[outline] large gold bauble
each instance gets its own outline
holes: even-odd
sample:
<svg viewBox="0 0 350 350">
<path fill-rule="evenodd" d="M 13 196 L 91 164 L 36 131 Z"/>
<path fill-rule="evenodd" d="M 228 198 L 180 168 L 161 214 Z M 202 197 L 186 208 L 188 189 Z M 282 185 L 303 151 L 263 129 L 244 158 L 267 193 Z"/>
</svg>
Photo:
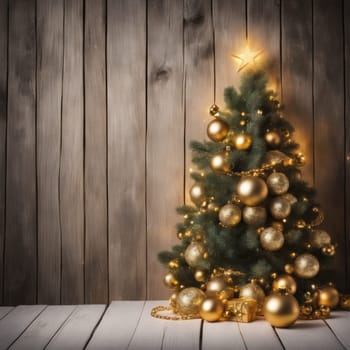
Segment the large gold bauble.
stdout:
<svg viewBox="0 0 350 350">
<path fill-rule="evenodd" d="M 200 309 L 199 313 L 201 318 L 207 321 L 212 322 L 218 321 L 221 317 L 224 311 L 224 305 L 222 301 L 216 297 L 214 296 L 207 296 L 203 301 L 200 307 Z"/>
<path fill-rule="evenodd" d="M 272 293 L 266 298 L 264 306 L 264 316 L 267 321 L 273 326 L 281 328 L 287 327 L 293 324 L 297 319 L 299 315 L 299 306 L 297 301 L 294 296 L 290 294 L 276 293 Z"/>
<path fill-rule="evenodd" d="M 231 227 L 237 225 L 241 220 L 242 212 L 241 214 L 241 209 L 237 205 L 231 204 L 226 204 L 220 209 L 219 214 L 219 219 L 222 225 L 224 226 Z"/>
<path fill-rule="evenodd" d="M 297 198 L 293 195 L 289 193 L 286 193 L 282 195 L 279 197 L 286 199 L 291 205 L 291 206 L 297 202 Z"/>
<path fill-rule="evenodd" d="M 200 307 L 205 297 L 205 295 L 203 291 L 199 289 L 194 287 L 189 287 L 191 288 L 186 288 L 181 291 L 177 296 L 176 303 L 176 310 L 181 313 L 184 314 L 199 315 L 199 313 Z"/>
<path fill-rule="evenodd" d="M 266 221 L 267 215 L 265 207 L 261 207 L 261 206 L 254 207 L 246 206 L 243 210 L 243 219 L 245 223 L 249 225 L 260 226 L 264 225 Z"/>
<path fill-rule="evenodd" d="M 336 288 L 329 286 L 328 286 L 319 289 L 318 304 L 319 306 L 324 305 L 329 307 L 333 309 L 338 306 L 340 296 Z"/>
<path fill-rule="evenodd" d="M 295 294 L 295 293 L 297 289 L 297 284 L 294 278 L 289 275 L 280 275 L 274 280 L 272 285 L 273 291 L 279 291 L 277 290 L 282 289 L 286 290 L 287 293 L 291 294 Z"/>
<path fill-rule="evenodd" d="M 263 164 L 266 165 L 274 165 L 283 161 L 290 159 L 287 155 L 279 151 L 275 150 L 271 151 L 268 151 L 265 155 L 263 160 Z"/>
<path fill-rule="evenodd" d="M 237 186 L 237 192 L 241 201 L 246 205 L 251 206 L 256 206 L 266 198 L 268 194 L 268 189 L 266 184 L 264 180 L 259 177 L 255 176 L 246 176 L 242 177 Z"/>
<path fill-rule="evenodd" d="M 208 136 L 212 141 L 217 142 L 224 140 L 228 133 L 229 129 L 229 127 L 227 123 L 221 119 L 214 119 L 208 124 L 207 131 Z"/>
<path fill-rule="evenodd" d="M 296 257 L 294 264 L 295 273 L 298 277 L 306 279 L 315 277 L 318 273 L 320 268 L 320 265 L 318 260 L 314 255 L 307 253 L 306 253 Z"/>
<path fill-rule="evenodd" d="M 215 172 L 230 172 L 231 169 L 230 168 L 227 160 L 227 156 L 226 153 L 220 153 L 216 155 L 215 155 L 211 158 L 210 165 L 211 169 Z"/>
<path fill-rule="evenodd" d="M 323 247 L 328 245 L 331 244 L 331 238 L 329 234 L 326 231 L 322 230 L 312 230 L 310 234 L 310 243 L 312 246 L 312 247 L 320 249 Z"/>
<path fill-rule="evenodd" d="M 264 138 L 266 142 L 270 147 L 274 148 L 278 147 L 281 143 L 281 138 L 279 134 L 275 131 L 270 131 L 266 133 Z"/>
<path fill-rule="evenodd" d="M 203 244 L 199 242 L 191 242 L 187 247 L 184 253 L 184 258 L 188 265 L 192 267 L 196 267 L 199 260 L 202 259 L 205 252 L 205 248 Z"/>
<path fill-rule="evenodd" d="M 190 192 L 190 197 L 192 202 L 199 208 L 206 199 L 206 197 L 203 184 L 199 183 L 196 183 L 191 187 Z"/>
<path fill-rule="evenodd" d="M 179 283 L 176 278 L 174 274 L 171 272 L 167 272 L 164 277 L 163 280 L 165 286 L 172 289 L 177 287 Z"/>
<path fill-rule="evenodd" d="M 206 292 L 208 295 L 213 294 L 215 295 L 223 291 L 227 286 L 227 284 L 223 276 L 221 278 L 221 276 L 219 277 L 215 277 L 210 280 L 207 284 L 206 288 Z"/>
<path fill-rule="evenodd" d="M 264 249 L 268 250 L 269 251 L 276 251 L 280 249 L 283 246 L 284 242 L 284 237 L 282 232 L 278 230 L 273 227 L 266 227 L 268 228 L 264 229 L 260 235 L 260 242 Z"/>
<path fill-rule="evenodd" d="M 275 195 L 279 195 L 284 194 L 288 191 L 289 185 L 289 181 L 286 175 L 280 172 L 272 172 L 268 177 L 266 181 L 267 184 L 270 192 Z"/>
<path fill-rule="evenodd" d="M 234 135 L 233 140 L 234 147 L 238 150 L 247 150 L 251 147 L 252 141 L 251 135 L 243 133 L 239 133 L 239 134 Z"/>
<path fill-rule="evenodd" d="M 265 294 L 262 288 L 258 285 L 254 283 L 248 283 L 240 288 L 240 292 L 239 297 L 249 298 L 252 299 L 256 300 L 257 304 L 257 313 L 260 314 L 262 313 L 265 299 Z"/>
<path fill-rule="evenodd" d="M 273 217 L 279 220 L 285 219 L 286 218 L 290 215 L 291 211 L 291 206 L 290 202 L 286 199 L 282 197 L 274 197 L 270 203 L 270 211 Z"/>
</svg>

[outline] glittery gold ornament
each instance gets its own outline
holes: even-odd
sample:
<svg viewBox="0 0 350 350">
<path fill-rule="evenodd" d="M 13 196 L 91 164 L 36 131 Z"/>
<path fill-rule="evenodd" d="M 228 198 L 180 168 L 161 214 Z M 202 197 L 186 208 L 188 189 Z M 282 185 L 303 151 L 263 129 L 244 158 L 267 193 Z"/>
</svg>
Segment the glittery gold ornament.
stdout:
<svg viewBox="0 0 350 350">
<path fill-rule="evenodd" d="M 273 165 L 281 162 L 290 159 L 288 156 L 281 152 L 276 150 L 272 150 L 274 151 L 268 151 L 265 155 L 263 160 L 263 164 L 266 165 Z"/>
<path fill-rule="evenodd" d="M 252 141 L 251 135 L 243 133 L 239 133 L 239 134 L 234 135 L 233 140 L 234 147 L 238 150 L 247 150 L 251 147 Z"/>
<path fill-rule="evenodd" d="M 228 125 L 224 120 L 220 119 L 213 119 L 208 125 L 207 130 L 207 134 L 210 139 L 215 142 L 219 142 L 223 140 L 224 140 L 227 135 L 229 130 L 229 126 Z"/>
<path fill-rule="evenodd" d="M 260 242 L 264 249 L 268 250 L 269 251 L 276 251 L 280 249 L 283 246 L 284 242 L 284 237 L 282 232 L 272 227 L 267 227 L 260 235 Z"/>
<path fill-rule="evenodd" d="M 268 177 L 266 181 L 267 184 L 270 192 L 275 195 L 279 195 L 283 194 L 287 192 L 289 187 L 289 181 L 285 174 L 284 174 L 280 172 L 272 172 Z"/>
<path fill-rule="evenodd" d="M 294 266 L 291 264 L 286 264 L 284 267 L 285 272 L 288 274 L 292 274 L 294 271 Z"/>
<path fill-rule="evenodd" d="M 202 183 L 196 183 L 191 187 L 190 192 L 190 197 L 192 202 L 198 207 L 200 207 L 206 199 L 206 197 L 204 187 Z"/>
<path fill-rule="evenodd" d="M 205 297 L 205 296 L 204 292 L 197 288 L 191 287 L 190 288 L 186 288 L 181 291 L 177 296 L 176 303 L 176 308 L 178 312 L 187 315 L 191 314 L 192 315 L 199 315 L 199 313 L 200 307 Z"/>
<path fill-rule="evenodd" d="M 324 287 L 319 289 L 318 304 L 319 306 L 324 305 L 329 307 L 333 310 L 337 305 L 338 307 L 339 299 L 339 293 L 336 288 L 329 286 Z"/>
<path fill-rule="evenodd" d="M 283 198 L 287 200 L 292 205 L 296 203 L 297 202 L 297 198 L 293 195 L 289 193 L 284 193 L 286 194 L 281 195 L 281 198 Z"/>
<path fill-rule="evenodd" d="M 273 281 L 272 285 L 273 291 L 277 291 L 281 289 L 285 289 L 287 293 L 291 294 L 295 294 L 295 293 L 297 289 L 297 284 L 294 278 L 288 275 L 280 275 Z"/>
<path fill-rule="evenodd" d="M 281 143 L 281 138 L 279 134 L 275 131 L 270 131 L 265 134 L 264 138 L 266 142 L 270 147 L 274 148 L 278 147 Z"/>
<path fill-rule="evenodd" d="M 257 176 L 243 176 L 237 186 L 237 192 L 241 201 L 246 205 L 251 206 L 256 206 L 266 198 L 268 194 L 268 189 L 266 184 L 264 180 Z"/>
<path fill-rule="evenodd" d="M 179 283 L 176 278 L 175 275 L 171 272 L 167 272 L 164 277 L 163 280 L 164 283 L 166 287 L 171 288 L 175 288 L 177 287 Z"/>
<path fill-rule="evenodd" d="M 195 280 L 199 282 L 204 282 L 207 276 L 207 270 L 202 268 L 196 268 L 194 275 Z"/>
<path fill-rule="evenodd" d="M 289 201 L 284 198 L 280 197 L 274 197 L 270 203 L 270 211 L 273 217 L 279 220 L 285 219 L 286 218 L 290 215 L 291 211 L 291 205 Z"/>
<path fill-rule="evenodd" d="M 334 256 L 336 251 L 336 249 L 334 245 L 332 244 L 328 244 L 324 246 L 321 249 L 322 253 L 327 256 Z"/>
<path fill-rule="evenodd" d="M 298 277 L 307 279 L 315 277 L 318 274 L 320 267 L 319 261 L 317 259 L 314 255 L 307 253 L 299 255 L 295 258 L 294 265 L 295 273 Z"/>
<path fill-rule="evenodd" d="M 259 226 L 263 225 L 266 221 L 267 215 L 265 207 L 259 206 L 255 207 L 245 206 L 243 210 L 243 219 L 246 224 L 250 225 Z"/>
<path fill-rule="evenodd" d="M 248 283 L 240 288 L 240 292 L 239 297 L 252 299 L 256 300 L 257 304 L 257 313 L 261 315 L 265 298 L 265 294 L 262 288 L 258 285 L 254 283 Z"/>
<path fill-rule="evenodd" d="M 205 252 L 205 248 L 203 244 L 200 242 L 191 242 L 187 247 L 184 254 L 184 257 L 188 265 L 192 267 L 196 267 L 198 262 L 203 256 Z"/>
<path fill-rule="evenodd" d="M 215 277 L 210 280 L 207 284 L 207 288 L 206 290 L 207 294 L 215 294 L 219 293 L 224 290 L 227 286 L 227 284 L 223 276 L 219 276 L 221 277 Z"/>
<path fill-rule="evenodd" d="M 228 165 L 227 155 L 225 152 L 214 155 L 211 159 L 210 164 L 211 169 L 215 172 L 219 172 L 217 173 L 224 172 L 230 172 L 231 169 L 230 168 L 229 163 Z"/>
<path fill-rule="evenodd" d="M 200 309 L 199 313 L 201 318 L 207 321 L 212 322 L 218 321 L 221 317 L 224 311 L 224 305 L 222 301 L 216 297 L 214 296 L 207 296 L 203 301 L 200 307 Z"/>
<path fill-rule="evenodd" d="M 329 234 L 326 231 L 322 230 L 312 230 L 310 233 L 310 243 L 312 246 L 312 247 L 320 249 L 321 248 L 327 245 L 331 244 L 331 238 Z"/>
<path fill-rule="evenodd" d="M 215 116 L 219 111 L 219 106 L 218 106 L 215 104 L 211 105 L 211 106 L 209 110 L 210 115 Z"/>
<path fill-rule="evenodd" d="M 241 220 L 242 212 L 241 214 L 241 209 L 237 205 L 231 204 L 226 204 L 220 209 L 219 214 L 219 219 L 222 225 L 224 226 L 231 227 L 237 225 Z"/>
</svg>

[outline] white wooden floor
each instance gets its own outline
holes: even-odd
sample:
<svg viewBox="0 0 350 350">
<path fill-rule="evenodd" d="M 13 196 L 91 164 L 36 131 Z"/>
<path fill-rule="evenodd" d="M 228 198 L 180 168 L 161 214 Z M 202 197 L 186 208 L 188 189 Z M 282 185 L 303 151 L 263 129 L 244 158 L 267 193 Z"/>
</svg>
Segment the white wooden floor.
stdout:
<svg viewBox="0 0 350 350">
<path fill-rule="evenodd" d="M 321 350 L 350 349 L 350 312 L 339 311 L 332 314 L 332 318 L 325 321 L 320 320 L 310 321 L 298 321 L 294 327 L 287 329 L 274 329 L 267 322 L 260 320 L 248 324 L 231 322 L 209 323 L 198 320 L 182 321 L 167 321 L 151 318 L 150 313 L 153 306 L 167 304 L 163 301 L 116 301 L 108 305 L 50 306 L 38 305 L 34 306 L 0 307 L 0 349 L 27 349 L 31 350 L 42 349 L 139 349 L 143 350 L 168 349 L 175 350 L 186 349 L 220 350 L 225 349 L 261 349 L 267 350 L 282 349 L 313 349 Z"/>
</svg>

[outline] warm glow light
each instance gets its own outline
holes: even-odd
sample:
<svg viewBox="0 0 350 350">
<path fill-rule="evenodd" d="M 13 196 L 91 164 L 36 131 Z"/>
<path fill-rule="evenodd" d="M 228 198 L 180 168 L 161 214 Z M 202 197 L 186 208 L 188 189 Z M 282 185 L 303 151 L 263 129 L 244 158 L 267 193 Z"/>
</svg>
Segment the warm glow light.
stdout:
<svg viewBox="0 0 350 350">
<path fill-rule="evenodd" d="M 249 65 L 254 65 L 263 52 L 262 50 L 258 51 L 252 51 L 249 46 L 250 45 L 247 45 L 244 51 L 239 54 L 232 54 L 232 57 L 236 59 L 239 63 L 239 68 L 238 66 L 237 72 L 239 72 L 243 69 L 247 67 Z"/>
</svg>

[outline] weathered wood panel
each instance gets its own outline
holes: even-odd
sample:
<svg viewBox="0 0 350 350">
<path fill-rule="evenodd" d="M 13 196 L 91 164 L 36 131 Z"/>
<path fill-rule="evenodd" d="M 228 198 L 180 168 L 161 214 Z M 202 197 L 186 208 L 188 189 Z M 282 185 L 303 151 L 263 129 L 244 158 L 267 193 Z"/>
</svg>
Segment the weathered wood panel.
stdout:
<svg viewBox="0 0 350 350">
<path fill-rule="evenodd" d="M 175 224 L 179 218 L 176 214 L 175 207 L 183 204 L 184 168 L 184 125 L 183 102 L 183 52 L 182 48 L 183 24 L 183 12 L 182 1 L 175 1 L 167 0 L 161 1 L 153 0 L 148 3 L 148 69 L 147 136 L 147 244 L 148 250 L 153 253 L 147 255 L 147 295 L 159 299 L 165 298 L 170 294 L 161 283 L 164 270 L 157 260 L 157 252 L 168 249 L 176 243 Z"/>
<path fill-rule="evenodd" d="M 282 45 L 282 102 L 285 106 L 284 116 L 292 123 L 295 128 L 295 139 L 300 145 L 300 151 L 305 154 L 307 162 L 303 169 L 303 177 L 309 184 L 313 184 L 314 167 L 313 156 L 313 106 L 312 95 L 313 91 L 312 68 L 312 1 L 296 0 L 282 2 L 282 21 L 281 25 L 282 37 L 281 41 Z"/>
<path fill-rule="evenodd" d="M 106 99 L 106 45 L 105 41 L 106 19 L 106 1 L 86 0 L 85 5 L 85 42 L 84 46 L 85 68 L 84 72 L 85 84 L 85 222 L 86 226 L 85 237 L 85 303 L 106 303 L 108 299 L 108 276 L 107 209 L 107 158 Z"/>
<path fill-rule="evenodd" d="M 59 173 L 61 130 L 62 73 L 63 65 L 63 10 L 64 0 L 50 2 L 39 0 L 37 4 L 37 164 L 38 186 L 38 303 L 60 304 L 61 268 L 61 236 L 59 210 Z"/>
<path fill-rule="evenodd" d="M 314 113 L 315 117 L 314 132 L 315 186 L 319 193 L 318 198 L 325 212 L 325 221 L 324 226 L 332 235 L 334 241 L 338 243 L 338 251 L 334 260 L 332 266 L 337 267 L 330 278 L 336 280 L 339 288 L 345 288 L 345 258 L 344 207 L 345 201 L 344 192 L 344 171 L 345 167 L 344 146 L 344 93 L 343 40 L 342 23 L 339 19 L 342 13 L 342 1 L 326 1 L 314 1 Z"/>
<path fill-rule="evenodd" d="M 108 104 L 108 201 L 109 221 L 108 225 L 109 233 L 109 283 L 110 299 L 143 299 L 146 294 L 146 233 L 145 180 L 146 96 L 145 92 L 146 80 L 146 4 L 143 0 L 127 1 L 115 1 L 109 0 L 107 4 L 107 76 L 108 84 L 107 88 Z"/>
<path fill-rule="evenodd" d="M 5 287 L 4 300 L 6 304 L 35 303 L 37 298 L 36 292 L 37 276 L 36 254 L 37 250 L 36 199 L 36 183 L 35 98 L 36 48 L 35 31 L 35 1 L 15 0 L 10 2 L 9 19 L 8 113 L 7 137 L 7 169 L 6 184 L 7 188 L 6 197 L 6 227 L 5 250 Z"/>
<path fill-rule="evenodd" d="M 60 173 L 60 215 L 62 234 L 62 258 L 61 303 L 84 303 L 84 196 L 83 171 L 84 121 L 83 84 L 83 0 L 65 0 L 64 27 L 64 60 L 62 114 L 62 135 Z"/>
</svg>

